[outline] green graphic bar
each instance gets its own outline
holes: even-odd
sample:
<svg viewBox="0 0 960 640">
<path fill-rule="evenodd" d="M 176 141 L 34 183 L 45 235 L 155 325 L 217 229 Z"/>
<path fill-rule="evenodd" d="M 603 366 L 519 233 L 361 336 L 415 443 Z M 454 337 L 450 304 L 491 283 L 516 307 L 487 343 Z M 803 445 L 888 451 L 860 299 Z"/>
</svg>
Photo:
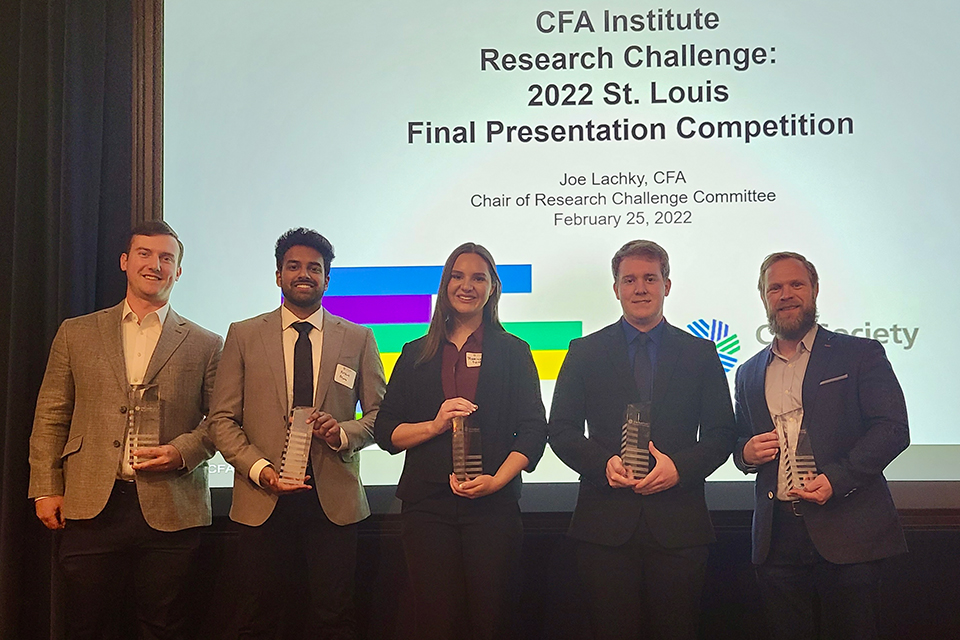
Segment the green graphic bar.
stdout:
<svg viewBox="0 0 960 640">
<path fill-rule="evenodd" d="M 738 337 L 735 333 L 734 335 L 718 343 L 717 343 L 716 347 L 721 350 L 727 347 L 729 344 L 738 340 Z"/>
<path fill-rule="evenodd" d="M 507 331 L 516 335 L 525 341 L 530 345 L 531 350 L 568 350 L 570 340 L 582 337 L 582 321 L 563 321 L 561 322 L 507 322 L 503 324 Z"/>
<path fill-rule="evenodd" d="M 560 322 L 504 322 L 505 329 L 529 343 L 532 350 L 567 350 L 571 340 L 582 336 L 582 321 L 564 321 Z M 399 353 L 405 343 L 412 341 L 426 334 L 428 327 L 427 323 L 415 323 L 413 324 L 374 324 L 368 325 L 372 329 L 381 353 Z"/>
<path fill-rule="evenodd" d="M 400 353 L 405 343 L 412 341 L 426 334 L 428 327 L 428 323 L 415 323 L 411 324 L 374 324 L 368 325 L 373 331 L 378 348 L 381 353 Z"/>
</svg>

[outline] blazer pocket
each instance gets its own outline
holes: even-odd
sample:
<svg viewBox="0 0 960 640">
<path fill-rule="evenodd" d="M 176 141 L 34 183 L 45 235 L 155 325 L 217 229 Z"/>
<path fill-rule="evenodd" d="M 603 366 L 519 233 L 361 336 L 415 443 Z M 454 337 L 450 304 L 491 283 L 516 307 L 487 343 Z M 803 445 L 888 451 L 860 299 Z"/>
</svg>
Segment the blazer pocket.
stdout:
<svg viewBox="0 0 960 640">
<path fill-rule="evenodd" d="M 848 378 L 848 374 L 845 374 L 838 376 L 824 380 L 823 380 L 818 384 L 821 386 L 835 382 L 837 382 Z"/>
<path fill-rule="evenodd" d="M 81 434 L 67 441 L 61 454 L 61 459 L 65 458 L 74 453 L 80 450 L 83 437 Z"/>
</svg>

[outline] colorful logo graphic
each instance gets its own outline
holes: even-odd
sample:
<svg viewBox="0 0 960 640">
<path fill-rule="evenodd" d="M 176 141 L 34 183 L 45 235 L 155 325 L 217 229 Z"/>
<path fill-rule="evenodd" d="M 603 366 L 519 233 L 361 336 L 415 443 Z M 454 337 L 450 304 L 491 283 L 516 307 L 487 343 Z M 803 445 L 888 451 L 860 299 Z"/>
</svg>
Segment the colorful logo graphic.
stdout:
<svg viewBox="0 0 960 640">
<path fill-rule="evenodd" d="M 716 319 L 709 321 L 701 319 L 687 325 L 688 330 L 696 336 L 710 340 L 715 344 L 721 362 L 726 372 L 730 372 L 739 360 L 734 356 L 740 349 L 740 344 L 737 334 L 729 334 L 729 325 Z"/>
<path fill-rule="evenodd" d="M 330 312 L 356 323 L 368 326 L 373 330 L 388 379 L 404 345 L 426 334 L 432 311 L 432 296 L 436 295 L 443 266 L 387 266 L 383 267 L 331 267 L 330 287 L 323 298 L 323 306 Z M 557 322 L 504 322 L 505 329 L 523 339 L 530 345 L 541 380 L 555 380 L 571 340 L 582 336 L 582 321 L 561 321 Z M 532 265 L 498 265 L 497 270 L 502 282 L 504 294 L 530 294 L 532 290 Z"/>
</svg>

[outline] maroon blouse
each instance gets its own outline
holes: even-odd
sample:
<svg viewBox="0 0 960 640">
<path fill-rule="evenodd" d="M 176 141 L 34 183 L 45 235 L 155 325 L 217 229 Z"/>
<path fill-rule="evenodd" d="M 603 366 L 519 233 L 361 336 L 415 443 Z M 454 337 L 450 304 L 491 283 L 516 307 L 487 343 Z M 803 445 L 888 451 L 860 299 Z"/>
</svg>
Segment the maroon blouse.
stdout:
<svg viewBox="0 0 960 640">
<path fill-rule="evenodd" d="M 471 402 L 475 401 L 480 368 L 482 357 L 482 347 L 484 326 L 482 323 L 479 328 L 467 338 L 462 349 L 458 351 L 456 346 L 450 341 L 446 341 L 443 345 L 441 371 L 442 388 L 446 399 L 461 397 Z"/>
</svg>

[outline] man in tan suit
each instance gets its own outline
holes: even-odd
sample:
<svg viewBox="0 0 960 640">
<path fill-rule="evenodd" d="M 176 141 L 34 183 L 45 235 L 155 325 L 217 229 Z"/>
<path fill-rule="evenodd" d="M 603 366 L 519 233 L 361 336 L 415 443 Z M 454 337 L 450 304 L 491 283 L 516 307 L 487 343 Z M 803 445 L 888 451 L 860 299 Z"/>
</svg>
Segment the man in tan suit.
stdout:
<svg viewBox="0 0 960 640">
<path fill-rule="evenodd" d="M 211 438 L 236 471 L 230 517 L 240 524 L 239 563 L 245 593 L 240 602 L 240 638 L 273 638 L 281 621 L 282 608 L 293 600 L 283 583 L 306 570 L 310 588 L 309 637 L 354 638 L 353 597 L 357 539 L 356 523 L 369 515 L 369 506 L 359 478 L 359 450 L 373 441 L 372 428 L 385 387 L 383 368 L 371 330 L 328 313 L 320 306 L 334 255 L 331 243 L 315 231 L 299 228 L 287 232 L 276 242 L 276 281 L 284 296 L 280 309 L 231 325 L 228 332 L 211 410 Z M 279 478 L 290 412 L 294 406 L 313 407 L 309 476 L 305 483 L 288 483 Z M 356 418 L 358 400 L 363 416 Z"/>
<path fill-rule="evenodd" d="M 30 447 L 30 497 L 35 499 L 36 514 L 48 528 L 62 531 L 58 556 L 66 579 L 68 623 L 71 638 L 100 638 L 106 633 L 107 620 L 116 620 L 117 603 L 132 575 L 141 638 L 183 638 L 183 621 L 178 599 L 200 541 L 199 528 L 212 522 L 206 460 L 214 454 L 204 423 L 222 345 L 220 337 L 179 316 L 169 305 L 169 294 L 180 275 L 183 247 L 173 230 L 161 221 L 138 224 L 119 263 L 127 276 L 125 301 L 111 308 L 64 321 L 55 337 L 38 399 Z M 159 398 L 159 409 L 152 413 L 151 402 L 137 404 L 133 390 L 143 388 L 146 399 Z M 137 446 L 136 426 L 142 417 L 144 440 L 155 446 Z"/>
</svg>

